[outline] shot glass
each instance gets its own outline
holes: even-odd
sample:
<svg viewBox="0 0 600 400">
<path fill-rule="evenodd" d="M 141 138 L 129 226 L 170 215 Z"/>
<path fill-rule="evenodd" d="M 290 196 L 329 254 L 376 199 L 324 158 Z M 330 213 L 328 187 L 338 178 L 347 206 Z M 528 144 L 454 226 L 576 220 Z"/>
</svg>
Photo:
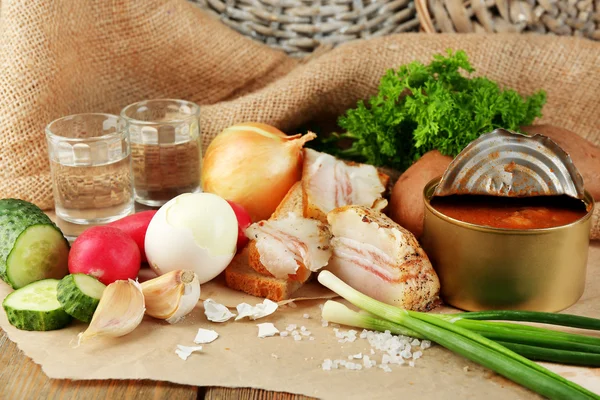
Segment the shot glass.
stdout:
<svg viewBox="0 0 600 400">
<path fill-rule="evenodd" d="M 134 211 L 133 182 L 129 139 L 122 120 L 116 115 L 89 113 L 68 116 L 55 120 L 46 127 L 46 137 L 48 146 L 56 213 L 61 227 L 60 219 L 68 224 L 66 236 L 73 237 L 87 227 L 107 223 L 128 215 Z"/>
<path fill-rule="evenodd" d="M 132 165 L 134 177 L 135 199 L 140 204 L 155 207 L 160 206 L 181 193 L 197 192 L 201 190 L 201 142 L 199 122 L 200 107 L 194 103 L 182 100 L 157 99 L 143 101 L 129 105 L 121 111 L 121 116 L 124 120 L 131 140 L 132 156 Z"/>
</svg>

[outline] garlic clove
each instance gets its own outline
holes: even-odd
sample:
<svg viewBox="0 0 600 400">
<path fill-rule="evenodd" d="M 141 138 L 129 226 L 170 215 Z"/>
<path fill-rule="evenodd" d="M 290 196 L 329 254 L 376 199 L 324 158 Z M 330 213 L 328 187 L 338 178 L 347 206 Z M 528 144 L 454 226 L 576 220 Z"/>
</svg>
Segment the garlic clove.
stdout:
<svg viewBox="0 0 600 400">
<path fill-rule="evenodd" d="M 146 303 L 146 311 L 148 315 L 158 319 L 163 319 L 172 324 L 176 323 L 193 310 L 200 298 L 200 284 L 197 276 L 193 271 L 185 270 L 175 270 L 141 284 Z"/>
<path fill-rule="evenodd" d="M 83 332 L 79 334 L 79 343 L 94 337 L 118 337 L 126 335 L 134 330 L 141 322 L 143 318 L 145 310 L 145 303 L 141 285 L 137 282 L 130 279 L 128 281 L 122 280 L 116 281 L 105 288 L 97 308 L 87 329 Z"/>
</svg>

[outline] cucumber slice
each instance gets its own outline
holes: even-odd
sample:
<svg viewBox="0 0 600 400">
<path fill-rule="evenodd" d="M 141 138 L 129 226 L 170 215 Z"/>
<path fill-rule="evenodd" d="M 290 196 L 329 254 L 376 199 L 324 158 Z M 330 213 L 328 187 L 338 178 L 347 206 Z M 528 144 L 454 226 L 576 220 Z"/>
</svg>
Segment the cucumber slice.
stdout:
<svg viewBox="0 0 600 400">
<path fill-rule="evenodd" d="M 57 298 L 63 308 L 68 314 L 81 321 L 89 323 L 97 307 L 103 292 L 106 286 L 93 277 L 85 274 L 72 274 L 63 278 L 58 285 L 58 291 Z"/>
<path fill-rule="evenodd" d="M 5 309 L 9 322 L 18 329 L 32 331 L 44 331 L 60 329 L 68 325 L 71 320 L 71 316 L 66 313 L 57 299 L 57 289 L 59 281 L 55 279 L 47 279 L 32 283 L 9 294 L 3 302 L 3 308 Z"/>
<path fill-rule="evenodd" d="M 34 205 L 25 201 L 14 199 L 1 199 L 0 204 L 0 264 L 0 278 L 16 289 L 23 287 L 34 281 L 51 278 L 60 279 L 68 273 L 68 261 L 69 243 L 58 228 L 41 209 Z"/>
</svg>

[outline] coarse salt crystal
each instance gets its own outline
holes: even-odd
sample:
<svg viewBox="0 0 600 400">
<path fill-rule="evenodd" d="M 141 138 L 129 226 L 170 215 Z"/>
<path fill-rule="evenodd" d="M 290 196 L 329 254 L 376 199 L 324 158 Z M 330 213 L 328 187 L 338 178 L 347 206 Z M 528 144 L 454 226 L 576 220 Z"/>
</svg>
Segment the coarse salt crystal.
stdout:
<svg viewBox="0 0 600 400">
<path fill-rule="evenodd" d="M 421 343 L 420 347 L 424 350 L 430 348 L 431 346 L 431 341 L 427 340 L 423 340 Z"/>
<path fill-rule="evenodd" d="M 194 340 L 194 343 L 199 344 L 205 344 L 210 343 L 217 339 L 219 335 L 216 331 L 199 328 L 196 336 Z"/>
<path fill-rule="evenodd" d="M 300 335 L 294 335 L 293 337 L 295 341 L 299 341 L 303 339 L 302 338 Z"/>
<path fill-rule="evenodd" d="M 412 357 L 414 361 L 415 360 L 421 358 L 422 354 L 422 352 L 420 351 L 416 351 L 418 352 L 413 353 Z"/>
<path fill-rule="evenodd" d="M 301 331 L 301 335 L 304 336 L 310 336 L 311 334 L 311 332 L 309 331 Z"/>
<path fill-rule="evenodd" d="M 302 331 L 306 331 L 308 329 L 304 326 L 301 326 L 300 330 Z"/>
<path fill-rule="evenodd" d="M 369 358 L 370 357 L 365 355 L 363 358 L 363 366 L 366 368 L 372 368 L 374 365 L 375 367 L 375 360 L 372 360 Z"/>
<path fill-rule="evenodd" d="M 280 336 L 285 337 L 287 337 L 289 333 L 288 331 L 281 331 L 280 334 Z"/>
<path fill-rule="evenodd" d="M 310 341 L 314 341 L 316 339 L 312 336 L 310 337 L 309 338 Z"/>
<path fill-rule="evenodd" d="M 362 359 L 363 356 L 362 353 L 356 353 L 358 354 L 354 354 L 352 357 L 355 359 Z"/>
<path fill-rule="evenodd" d="M 331 359 L 325 359 L 321 365 L 322 370 L 329 371 L 331 370 L 333 364 Z"/>
<path fill-rule="evenodd" d="M 293 330 L 291 333 L 292 337 L 293 336 L 299 335 L 299 332 L 297 330 Z"/>
<path fill-rule="evenodd" d="M 380 364 L 379 367 L 380 368 L 384 370 L 386 372 L 392 372 L 391 368 L 387 365 L 383 364 Z"/>
<path fill-rule="evenodd" d="M 409 360 L 409 365 L 410 367 L 414 367 L 415 366 L 415 362 L 411 360 L 410 362 Z"/>
<path fill-rule="evenodd" d="M 291 324 L 286 327 L 286 330 L 290 332 L 295 330 L 297 326 L 295 324 Z"/>
<path fill-rule="evenodd" d="M 412 346 L 418 346 L 420 345 L 420 341 L 418 339 L 414 339 L 410 344 Z"/>
<path fill-rule="evenodd" d="M 310 318 L 310 315 L 305 313 L 304 315 L 303 313 L 303 318 L 308 319 Z"/>
<path fill-rule="evenodd" d="M 371 349 L 370 352 L 371 355 L 374 355 L 375 353 L 374 349 Z"/>
<path fill-rule="evenodd" d="M 258 330 L 258 337 L 261 338 L 270 337 L 280 333 L 278 329 L 271 323 L 260 323 L 262 324 L 257 324 Z"/>
<path fill-rule="evenodd" d="M 279 358 L 276 354 L 272 353 L 271 356 L 273 358 L 278 359 Z"/>
<path fill-rule="evenodd" d="M 327 327 L 329 324 L 329 322 L 325 320 L 322 320 L 321 322 L 321 326 L 323 327 Z"/>
</svg>

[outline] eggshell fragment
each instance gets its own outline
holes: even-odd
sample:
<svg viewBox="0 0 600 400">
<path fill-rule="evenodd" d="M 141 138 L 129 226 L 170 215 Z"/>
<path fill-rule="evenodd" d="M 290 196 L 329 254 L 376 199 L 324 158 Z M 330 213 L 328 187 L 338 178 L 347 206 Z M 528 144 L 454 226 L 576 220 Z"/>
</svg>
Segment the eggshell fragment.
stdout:
<svg viewBox="0 0 600 400">
<path fill-rule="evenodd" d="M 257 324 L 258 329 L 259 329 L 258 333 L 258 337 L 261 338 L 270 337 L 275 335 L 279 333 L 279 330 L 271 323 L 260 323 L 262 324 Z"/>
<path fill-rule="evenodd" d="M 225 322 L 236 316 L 228 308 L 223 305 L 218 303 L 211 299 L 206 299 L 203 303 L 207 319 L 212 322 Z"/>
</svg>

